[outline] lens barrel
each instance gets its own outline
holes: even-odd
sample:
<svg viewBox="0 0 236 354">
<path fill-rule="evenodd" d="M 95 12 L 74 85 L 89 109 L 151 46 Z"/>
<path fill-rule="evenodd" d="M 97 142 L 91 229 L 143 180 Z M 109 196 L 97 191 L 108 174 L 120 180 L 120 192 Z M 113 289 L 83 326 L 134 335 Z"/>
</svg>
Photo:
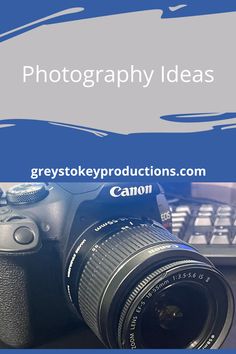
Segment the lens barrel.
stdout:
<svg viewBox="0 0 236 354">
<path fill-rule="evenodd" d="M 158 223 L 148 220 L 133 218 L 121 218 L 103 222 L 92 226 L 83 233 L 75 243 L 69 257 L 66 273 L 66 286 L 71 302 L 87 324 L 107 347 L 128 349 L 149 348 L 219 348 L 226 337 L 232 322 L 234 305 L 231 290 L 222 276 L 206 258 L 201 255 L 194 249 L 173 235 Z"/>
</svg>

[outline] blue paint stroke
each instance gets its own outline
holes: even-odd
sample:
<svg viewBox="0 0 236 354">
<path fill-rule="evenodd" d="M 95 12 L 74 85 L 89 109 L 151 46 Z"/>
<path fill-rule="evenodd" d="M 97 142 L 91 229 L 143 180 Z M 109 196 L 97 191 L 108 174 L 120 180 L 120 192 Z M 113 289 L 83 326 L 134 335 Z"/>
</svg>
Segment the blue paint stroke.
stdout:
<svg viewBox="0 0 236 354">
<path fill-rule="evenodd" d="M 40 0 L 36 1 L 28 0 L 2 0 L 0 6 L 0 42 L 8 39 L 37 27 L 48 24 L 92 18 L 117 14 L 150 10 L 162 10 L 162 18 L 169 18 L 195 16 L 221 13 L 236 12 L 236 1 L 232 0 L 149 0 L 66 0 Z"/>
<path fill-rule="evenodd" d="M 166 115 L 161 117 L 162 120 L 173 122 L 182 123 L 199 123 L 223 121 L 232 119 L 236 118 L 236 112 L 230 112 L 228 113 L 221 113 L 223 114 L 217 113 L 200 113 L 188 114 L 170 115 Z"/>
<path fill-rule="evenodd" d="M 66 124 L 34 120 L 14 119 L 0 120 L 0 140 L 6 151 L 1 157 L 0 181 L 17 181 L 30 179 L 30 172 L 32 168 L 46 168 L 75 167 L 79 165 L 89 168 L 103 167 L 112 168 L 129 166 L 138 167 L 150 166 L 176 168 L 190 167 L 195 168 L 203 167 L 207 168 L 207 175 L 203 177 L 171 177 L 171 181 L 226 181 L 231 182 L 236 181 L 236 172 L 232 157 L 235 151 L 236 131 L 236 124 L 232 124 L 213 127 L 207 131 L 195 132 L 175 132 L 135 133 L 126 135 Z M 116 180 L 126 181 L 131 180 L 140 180 L 140 178 L 130 177 L 120 177 Z M 75 181 L 74 177 L 65 177 L 58 180 Z M 87 177 L 82 177 L 79 181 L 92 181 Z M 159 181 L 167 180 L 163 177 L 157 177 Z M 152 176 L 151 180 L 157 180 L 156 176 Z"/>
</svg>

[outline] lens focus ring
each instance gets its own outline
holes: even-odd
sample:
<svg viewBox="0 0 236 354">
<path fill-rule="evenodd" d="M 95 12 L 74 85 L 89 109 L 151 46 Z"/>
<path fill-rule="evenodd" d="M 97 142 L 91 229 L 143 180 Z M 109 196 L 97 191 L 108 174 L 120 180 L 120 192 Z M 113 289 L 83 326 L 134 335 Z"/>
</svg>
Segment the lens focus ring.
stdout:
<svg viewBox="0 0 236 354">
<path fill-rule="evenodd" d="M 79 284 L 78 297 L 79 308 L 85 321 L 94 332 L 100 337 L 98 320 L 100 303 L 103 293 L 112 276 L 117 269 L 121 267 L 123 262 L 138 251 L 147 247 L 164 242 L 177 243 L 182 243 L 179 239 L 171 234 L 161 226 L 157 224 L 142 224 L 131 228 L 126 228 L 118 232 L 107 238 L 102 242 L 94 246 L 84 268 Z"/>
</svg>

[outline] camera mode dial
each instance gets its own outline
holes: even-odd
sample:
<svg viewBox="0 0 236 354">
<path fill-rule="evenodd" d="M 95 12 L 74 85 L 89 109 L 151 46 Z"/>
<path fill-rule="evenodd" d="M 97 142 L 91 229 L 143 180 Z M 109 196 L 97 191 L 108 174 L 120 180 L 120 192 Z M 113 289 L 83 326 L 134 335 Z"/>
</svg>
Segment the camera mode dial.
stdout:
<svg viewBox="0 0 236 354">
<path fill-rule="evenodd" d="M 45 184 L 41 183 L 22 183 L 24 184 L 19 184 L 14 186 L 7 191 L 7 200 L 9 204 L 19 205 L 20 204 L 30 204 L 38 202 L 45 198 L 48 194 L 48 190 L 46 188 Z"/>
</svg>

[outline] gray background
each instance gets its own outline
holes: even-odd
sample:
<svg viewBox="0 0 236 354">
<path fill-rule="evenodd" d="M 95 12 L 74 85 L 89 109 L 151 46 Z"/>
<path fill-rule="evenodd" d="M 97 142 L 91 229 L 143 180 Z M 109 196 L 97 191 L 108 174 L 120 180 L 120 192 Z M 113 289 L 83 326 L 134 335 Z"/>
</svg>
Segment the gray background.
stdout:
<svg viewBox="0 0 236 354">
<path fill-rule="evenodd" d="M 168 123 L 160 120 L 160 115 L 180 113 L 236 111 L 235 96 L 235 82 L 236 76 L 235 59 L 236 49 L 235 44 L 236 14 L 233 13 L 174 19 L 160 19 L 161 11 L 147 11 L 140 13 L 135 13 L 43 26 L 2 43 L 0 47 L 0 119 L 15 118 L 40 119 L 68 123 L 123 133 L 136 132 L 177 131 L 191 131 L 208 129 L 213 123 L 189 124 Z M 118 89 L 108 85 L 87 89 L 75 84 L 23 84 L 22 75 L 22 65 L 37 65 L 50 69 L 67 67 L 80 69 L 93 68 L 116 69 L 128 68 L 131 64 L 149 70 L 156 69 L 163 64 L 172 67 L 177 64 L 184 69 L 215 69 L 215 84 L 162 84 L 157 80 L 146 90 L 137 85 Z M 230 121 L 236 123 L 236 119 Z"/>
</svg>

